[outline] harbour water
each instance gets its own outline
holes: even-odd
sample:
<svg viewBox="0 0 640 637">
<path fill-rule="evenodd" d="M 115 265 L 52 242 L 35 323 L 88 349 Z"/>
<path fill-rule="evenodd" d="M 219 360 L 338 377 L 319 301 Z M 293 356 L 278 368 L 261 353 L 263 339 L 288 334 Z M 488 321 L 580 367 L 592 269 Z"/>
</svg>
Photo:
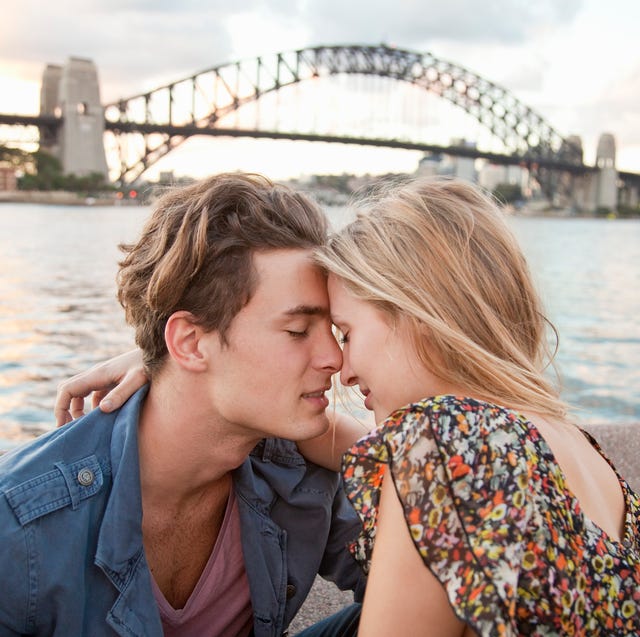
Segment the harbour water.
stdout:
<svg viewBox="0 0 640 637">
<path fill-rule="evenodd" d="M 124 323 L 122 310 L 115 299 L 115 275 L 119 258 L 118 243 L 135 239 L 149 211 L 146 207 L 73 207 L 7 203 L 0 205 L 0 449 L 53 428 L 52 410 L 58 382 L 96 363 L 133 347 L 132 331 Z M 580 420 L 591 423 L 640 421 L 640 220 L 622 220 L 525 217 L 509 217 L 509 221 L 522 244 L 551 318 L 560 332 L 560 348 L 557 360 L 566 400 L 579 407 Z M 328 210 L 336 226 L 344 222 L 346 210 L 337 208 Z"/>
</svg>

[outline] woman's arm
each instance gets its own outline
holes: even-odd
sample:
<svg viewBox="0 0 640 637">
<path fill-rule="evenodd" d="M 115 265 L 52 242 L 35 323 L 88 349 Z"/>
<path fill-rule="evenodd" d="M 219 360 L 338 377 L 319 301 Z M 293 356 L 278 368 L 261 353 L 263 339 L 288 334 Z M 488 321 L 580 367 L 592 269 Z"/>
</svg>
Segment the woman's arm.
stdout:
<svg viewBox="0 0 640 637">
<path fill-rule="evenodd" d="M 330 424 L 328 430 L 323 434 L 314 438 L 298 442 L 297 445 L 300 451 L 305 458 L 318 465 L 334 471 L 340 471 L 342 455 L 348 449 L 360 438 L 369 432 L 375 423 L 361 423 L 355 417 L 333 411 L 328 416 Z"/>
<path fill-rule="evenodd" d="M 387 637 L 391 635 L 402 635 L 406 637 L 460 637 L 474 634 L 456 617 L 450 605 L 444 588 L 424 563 L 410 535 L 400 502 L 388 470 L 382 483 L 375 543 L 358 633 L 359 637 Z"/>
<path fill-rule="evenodd" d="M 59 385 L 54 410 L 57 426 L 61 426 L 84 414 L 84 398 L 92 394 L 92 408 L 99 406 L 104 412 L 110 412 L 122 406 L 127 399 L 148 381 L 143 365 L 141 351 L 136 349 L 108 360 L 74 376 Z M 340 470 L 342 454 L 358 439 L 364 435 L 373 427 L 373 423 L 363 424 L 354 417 L 335 412 L 329 416 L 330 424 L 328 431 L 315 438 L 298 443 L 301 453 L 309 460 L 321 466 L 336 471 Z"/>
<path fill-rule="evenodd" d="M 54 410 L 57 426 L 61 426 L 84 414 L 84 398 L 92 393 L 92 407 L 100 406 L 103 411 L 109 412 L 121 406 L 134 393 L 148 381 L 143 365 L 141 351 L 136 349 L 99 364 L 82 373 L 76 375 L 59 385 Z"/>
</svg>

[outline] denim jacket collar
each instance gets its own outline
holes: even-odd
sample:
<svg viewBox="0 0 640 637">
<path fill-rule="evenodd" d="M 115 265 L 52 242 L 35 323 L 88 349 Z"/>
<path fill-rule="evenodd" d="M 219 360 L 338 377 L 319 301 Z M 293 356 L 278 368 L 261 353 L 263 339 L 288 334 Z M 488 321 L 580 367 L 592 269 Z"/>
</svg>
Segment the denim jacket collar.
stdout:
<svg viewBox="0 0 640 637">
<path fill-rule="evenodd" d="M 135 394 L 119 412 L 114 422 L 110 453 L 113 476 L 113 486 L 99 532 L 95 561 L 119 592 L 119 597 L 109 613 L 107 620 L 114 630 L 121 634 L 163 634 L 157 605 L 147 603 L 153 596 L 150 575 L 144 555 L 142 535 L 142 512 L 137 429 L 141 407 L 149 387 L 144 387 Z"/>
</svg>

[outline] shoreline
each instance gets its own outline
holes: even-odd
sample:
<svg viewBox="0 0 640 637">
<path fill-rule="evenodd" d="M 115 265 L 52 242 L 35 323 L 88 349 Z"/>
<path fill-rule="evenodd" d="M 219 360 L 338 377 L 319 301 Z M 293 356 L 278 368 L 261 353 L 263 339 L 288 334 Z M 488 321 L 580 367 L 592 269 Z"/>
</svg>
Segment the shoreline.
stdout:
<svg viewBox="0 0 640 637">
<path fill-rule="evenodd" d="M 0 204 L 7 203 L 24 203 L 44 205 L 83 206 L 101 206 L 144 205 L 148 203 L 144 197 L 129 199 L 118 198 L 116 193 L 93 196 L 67 191 L 21 191 L 0 191 Z M 611 212 L 607 214 L 597 214 L 593 212 L 576 212 L 565 209 L 544 209 L 537 206 L 529 207 L 525 206 L 519 209 L 515 209 L 511 206 L 504 206 L 503 210 L 507 216 L 530 218 L 592 219 L 620 220 L 635 219 L 640 219 L 640 214 L 622 214 L 618 212 Z M 333 206 L 332 202 L 326 202 L 322 205 Z"/>
<path fill-rule="evenodd" d="M 91 196 L 68 191 L 0 191 L 0 204 L 5 203 L 26 203 L 48 205 L 81 206 L 108 206 L 131 205 L 140 205 L 140 201 L 136 199 L 118 199 L 115 194 Z"/>
</svg>

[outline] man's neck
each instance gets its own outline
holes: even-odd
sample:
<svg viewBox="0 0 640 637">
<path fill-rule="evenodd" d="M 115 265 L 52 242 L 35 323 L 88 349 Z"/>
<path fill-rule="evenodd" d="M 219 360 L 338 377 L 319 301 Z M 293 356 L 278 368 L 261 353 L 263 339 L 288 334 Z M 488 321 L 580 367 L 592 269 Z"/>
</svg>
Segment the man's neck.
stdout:
<svg viewBox="0 0 640 637">
<path fill-rule="evenodd" d="M 200 578 L 218 538 L 232 485 L 230 472 L 243 462 L 258 440 L 237 432 L 234 426 L 220 421 L 208 406 L 207 389 L 199 378 L 164 375 L 152 382 L 141 412 L 138 430 L 141 490 L 143 515 L 142 532 L 146 558 L 151 574 L 168 602 L 175 608 L 183 608 Z"/>
<path fill-rule="evenodd" d="M 217 489 L 216 485 L 228 483 L 229 473 L 244 461 L 258 440 L 235 430 L 231 425 L 220 421 L 206 404 L 194 383 L 181 383 L 163 376 L 152 383 L 142 408 L 139 425 L 139 446 L 142 498 L 149 505 L 161 501 L 163 507 L 180 508 L 194 504 L 205 495 L 214 492 L 224 493 L 225 489 Z"/>
</svg>

